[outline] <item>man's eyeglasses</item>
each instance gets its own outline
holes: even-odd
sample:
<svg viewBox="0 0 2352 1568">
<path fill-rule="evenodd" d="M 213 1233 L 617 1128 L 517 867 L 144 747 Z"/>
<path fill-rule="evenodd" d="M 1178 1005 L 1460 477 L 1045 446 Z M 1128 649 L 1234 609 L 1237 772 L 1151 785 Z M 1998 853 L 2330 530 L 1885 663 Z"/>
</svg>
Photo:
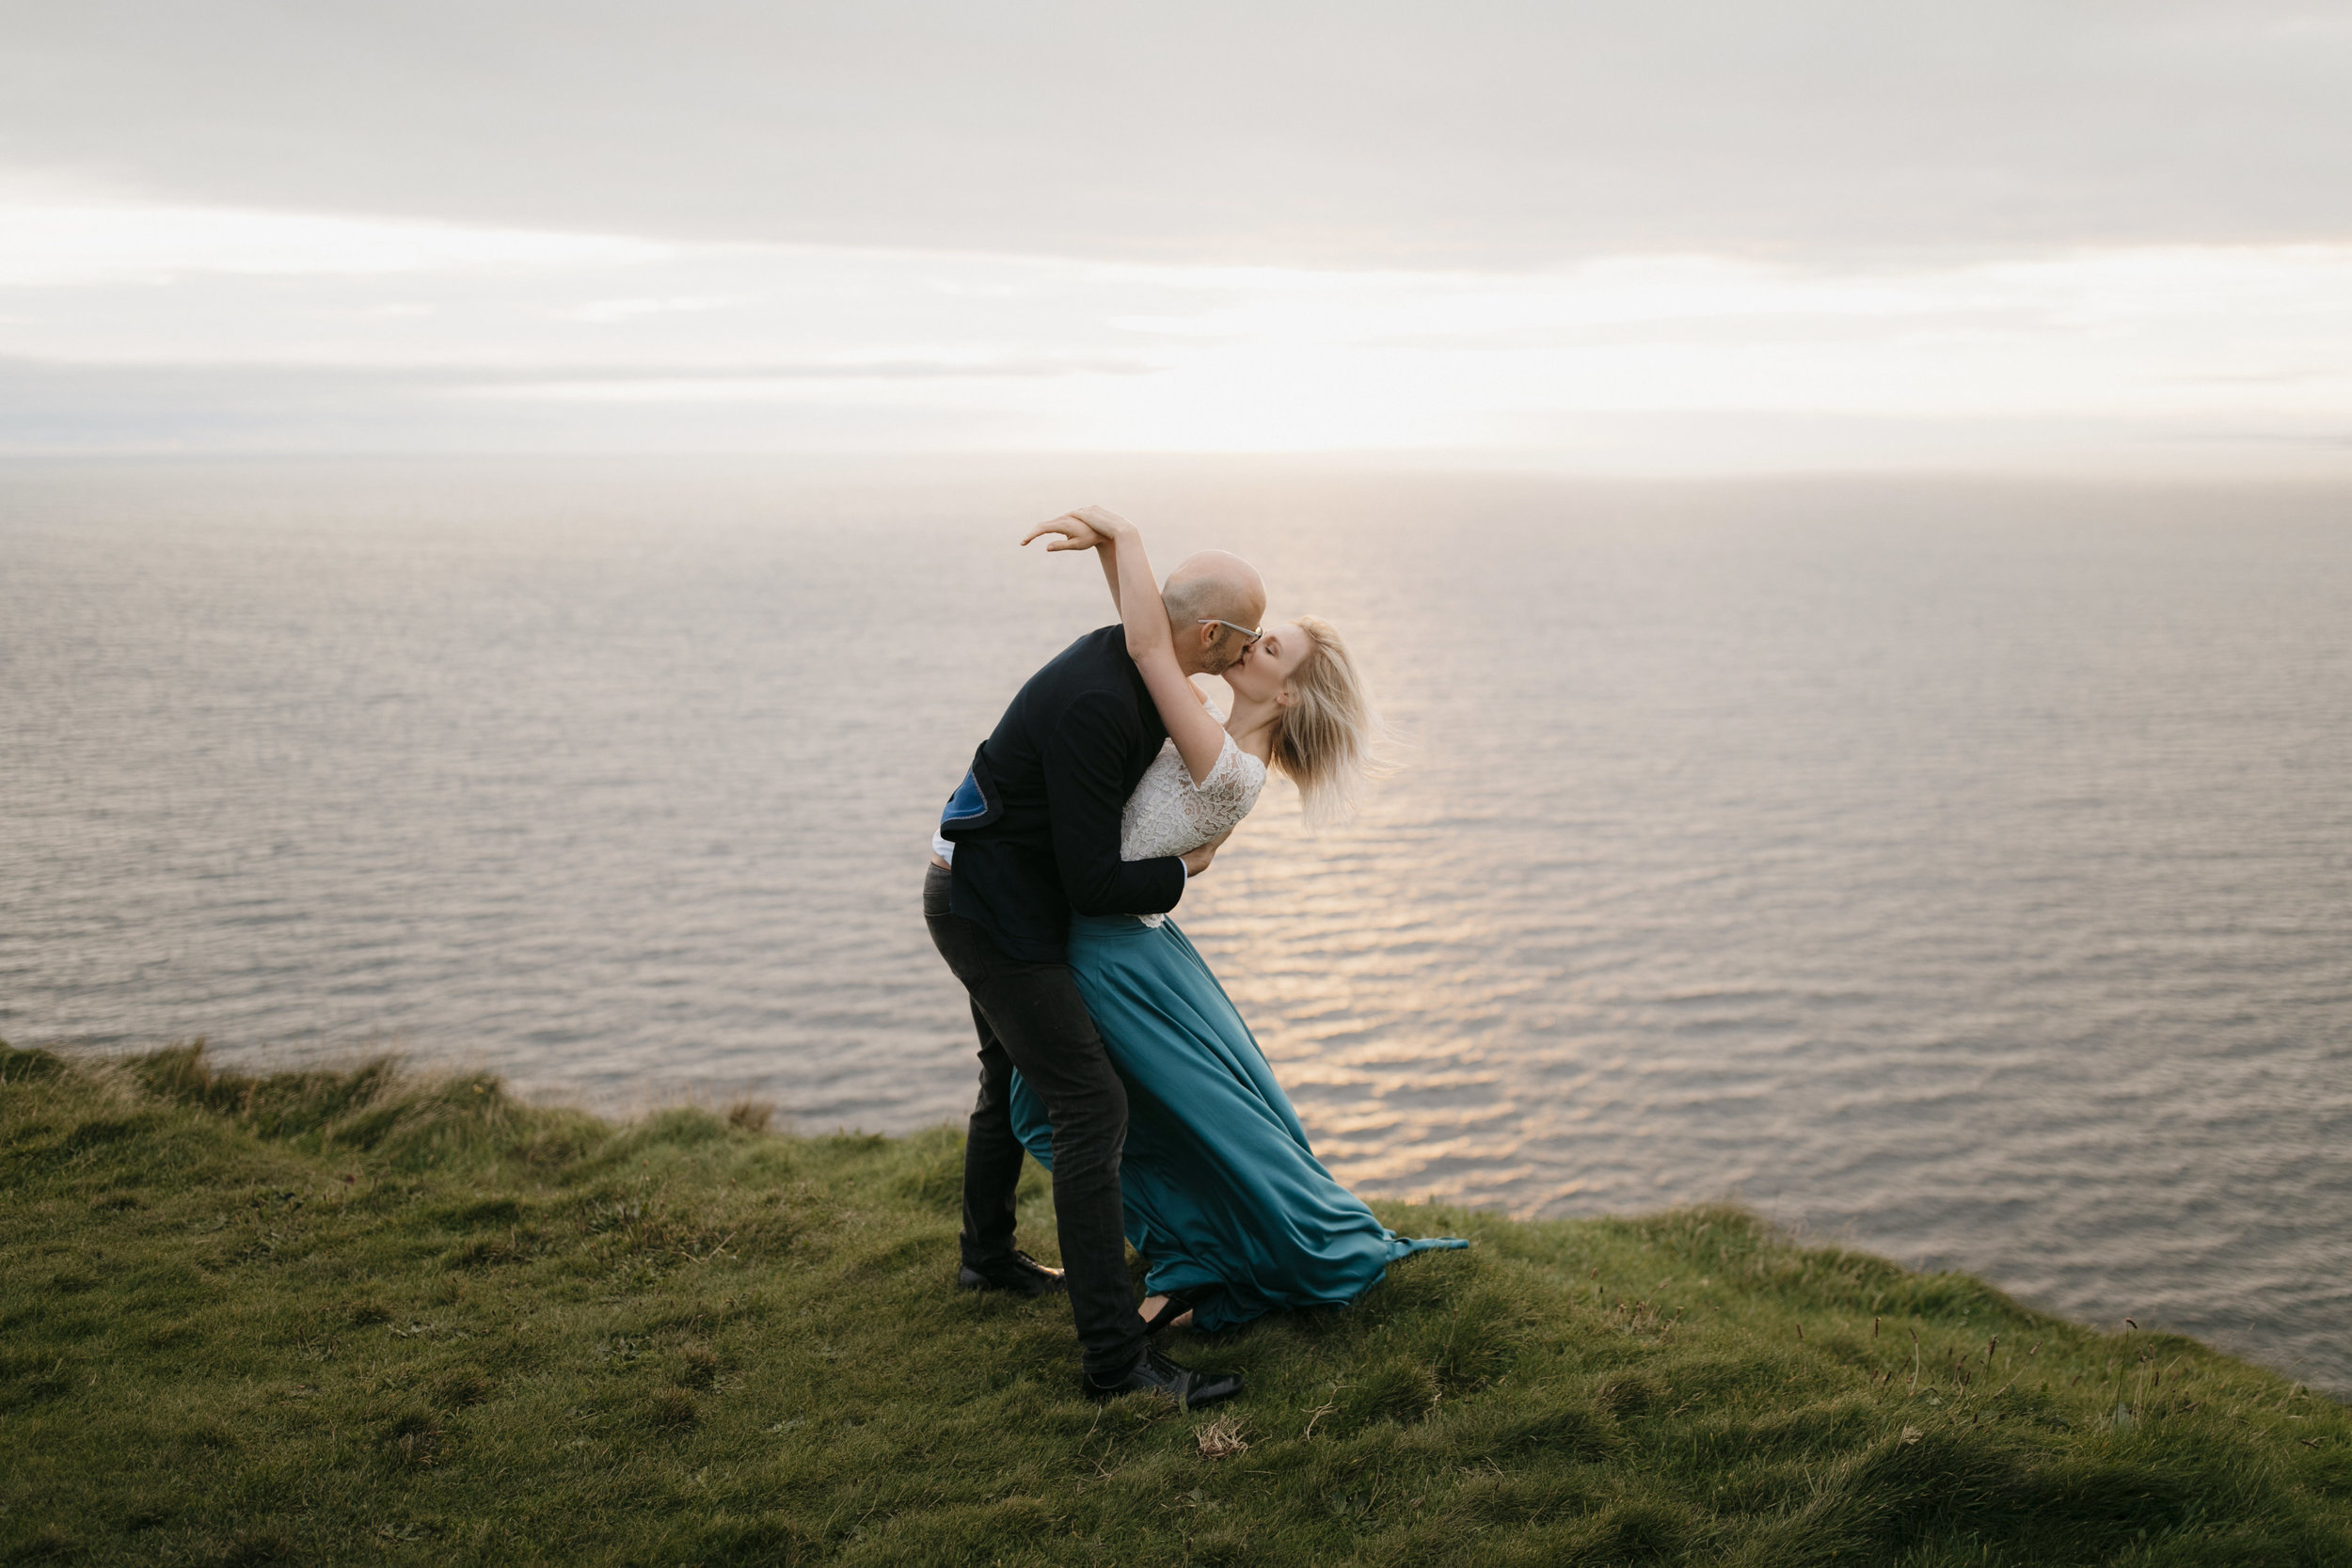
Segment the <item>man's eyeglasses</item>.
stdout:
<svg viewBox="0 0 2352 1568">
<path fill-rule="evenodd" d="M 1263 628 L 1253 629 L 1242 626 L 1231 622 L 1216 618 L 1201 618 L 1196 623 L 1201 625 L 1216 625 L 1229 628 L 1243 635 L 1245 648 L 1251 646 L 1263 636 Z"/>
</svg>

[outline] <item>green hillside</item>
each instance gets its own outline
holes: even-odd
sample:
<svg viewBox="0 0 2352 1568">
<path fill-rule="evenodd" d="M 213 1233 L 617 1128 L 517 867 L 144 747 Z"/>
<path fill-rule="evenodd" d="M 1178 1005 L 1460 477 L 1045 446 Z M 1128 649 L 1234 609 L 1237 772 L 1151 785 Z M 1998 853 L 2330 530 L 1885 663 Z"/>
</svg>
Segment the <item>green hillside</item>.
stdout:
<svg viewBox="0 0 2352 1568">
<path fill-rule="evenodd" d="M 2342 1407 L 2184 1338 L 2058 1323 L 1960 1275 L 1918 1275 L 1869 1256 L 1798 1246 L 1729 1208 L 1605 1221 L 1522 1223 L 1469 1212 L 1381 1206 L 1398 1228 L 1473 1236 L 1473 1249 L 1411 1259 L 1353 1311 L 1272 1321 L 1216 1341 L 1174 1338 L 1178 1357 L 1248 1372 L 1244 1400 L 1195 1415 L 1138 1396 L 1099 1408 L 1078 1397 L 1067 1307 L 952 1291 L 960 1137 L 778 1136 L 756 1111 L 673 1110 L 627 1125 L 519 1103 L 489 1077 L 406 1077 L 391 1065 L 255 1078 L 214 1069 L 196 1047 L 108 1065 L 0 1049 L 0 1561 L 131 1563 L 2199 1563 L 2352 1564 L 2352 1421 Z M 1032 1171 L 1023 1240 L 1051 1256 L 1049 1199 Z"/>
</svg>

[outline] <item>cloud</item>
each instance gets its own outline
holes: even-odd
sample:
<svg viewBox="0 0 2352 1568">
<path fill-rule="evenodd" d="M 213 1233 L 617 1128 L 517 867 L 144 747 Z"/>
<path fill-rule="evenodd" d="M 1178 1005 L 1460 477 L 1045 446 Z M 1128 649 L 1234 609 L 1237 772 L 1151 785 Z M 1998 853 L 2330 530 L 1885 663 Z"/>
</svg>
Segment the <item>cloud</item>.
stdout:
<svg viewBox="0 0 2352 1568">
<path fill-rule="evenodd" d="M 587 323 L 616 323 L 669 313 L 723 310 L 742 302 L 722 296 L 673 296 L 661 298 L 626 298 L 605 299 L 558 309 L 553 313 L 564 319 Z"/>
<path fill-rule="evenodd" d="M 1835 269 L 1714 256 L 1608 257 L 1534 273 L 1178 267 L 994 256 L 730 245 L 616 252 L 551 236 L 546 245 L 444 246 L 442 266 L 377 269 L 338 250 L 314 273 L 186 270 L 158 280 L 98 257 L 86 276 L 0 288 L 0 355 L 14 356 L 18 397 L 0 401 L 0 442 L 15 450 L 266 445 L 270 431 L 305 451 L 444 444 L 462 449 L 807 450 L 821 437 L 867 451 L 913 440 L 1042 450 L 1367 451 L 1672 455 L 1628 432 L 1642 420 L 1701 441 L 1679 460 L 1699 472 L 1769 450 L 1754 432 L 1800 431 L 1813 466 L 1837 466 L 1822 443 L 1843 431 L 1855 462 L 1942 450 L 1935 427 L 1966 428 L 1969 461 L 2045 460 L 2074 433 L 2111 458 L 2133 428 L 2174 452 L 2324 448 L 2352 417 L 2352 245 L 2108 247 L 2034 258 Z M 396 256 L 412 254 L 411 239 L 388 223 L 373 230 Z M 240 256 L 248 240 L 215 234 L 207 246 Z"/>
<path fill-rule="evenodd" d="M 228 365 L 56 365 L 0 357 L 0 457 L 330 453 L 794 453 L 1026 450 L 1051 445 L 1051 433 L 1021 408 L 928 402 L 918 396 L 864 400 L 825 395 L 811 382 L 802 397 L 687 401 L 669 413 L 659 400 L 571 400 L 536 395 L 486 396 L 510 384 L 498 373 L 381 368 Z"/>
<path fill-rule="evenodd" d="M 1177 430 L 1188 442 L 1074 441 L 1065 411 L 1041 411 L 1018 399 L 844 398 L 808 382 L 798 396 L 675 402 L 469 396 L 499 382 L 437 372 L 260 367 L 62 367 L 0 359 L 0 457 L 344 453 L 801 454 L 1200 450 L 1198 428 Z M 1443 467 L 1521 467 L 1644 476 L 1906 470 L 2338 479 L 2352 473 L 2352 418 L 2309 414 L 2143 418 L 1993 415 L 1921 419 L 1852 413 L 1544 410 L 1489 418 L 1480 445 L 1352 448 L 1348 461 Z M 1258 422 L 1247 407 L 1232 426 L 1231 451 L 1279 451 L 1294 426 Z"/>
<path fill-rule="evenodd" d="M 277 210 L 389 214 L 567 232 L 1314 267 L 1530 268 L 1601 253 L 1730 252 L 1788 259 L 1870 251 L 2012 252 L 2058 246 L 2331 241 L 2352 238 L 2352 149 L 2341 108 L 2352 91 L 2352 24 L 2340 6 L 2280 0 L 1986 0 L 1962 7 L 1887 0 L 1426 3 L 972 6 L 888 0 L 835 8 L 686 0 L 656 8 L 610 0 L 437 0 L 289 8 L 271 0 L 79 0 L 74 6 L 10 4 L 0 71 L 0 162 L 163 200 Z"/>
<path fill-rule="evenodd" d="M 96 283 L 166 282 L 190 273 L 259 277 L 338 276 L 625 265 L 670 258 L 676 247 L 626 237 L 473 227 L 435 221 L 368 219 L 303 213 L 188 207 L 180 204 L 80 201 L 0 201 L 0 287 L 87 286 Z"/>
<path fill-rule="evenodd" d="M 1902 462 L 2201 461 L 2263 451 L 2340 462 L 2352 389 L 2352 17 L 2296 0 L 1923 4 L 1903 0 L 1416 5 L 783 7 L 729 0 L 284 7 L 274 0 L 0 5 L 0 449 L 746 449 L 1382 450 L 1691 467 Z"/>
</svg>

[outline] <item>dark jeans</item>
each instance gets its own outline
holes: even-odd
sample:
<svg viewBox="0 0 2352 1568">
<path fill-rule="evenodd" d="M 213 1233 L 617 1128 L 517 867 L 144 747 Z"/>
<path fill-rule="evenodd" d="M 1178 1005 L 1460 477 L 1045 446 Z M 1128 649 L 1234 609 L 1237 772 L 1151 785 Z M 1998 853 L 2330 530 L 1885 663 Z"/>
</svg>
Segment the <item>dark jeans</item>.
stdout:
<svg viewBox="0 0 2352 1568">
<path fill-rule="evenodd" d="M 1127 1118 L 1127 1098 L 1067 965 L 1013 959 L 976 925 L 950 912 L 951 872 L 933 864 L 924 883 L 924 914 L 933 942 L 968 993 L 979 1042 L 980 1085 L 968 1131 L 963 1187 L 962 1259 L 977 1268 L 1009 1256 L 1014 1243 L 1015 1191 L 1025 1152 L 1010 1124 L 1010 1080 L 1015 1068 L 1044 1101 L 1053 1129 L 1053 1182 L 1060 1250 L 1086 1372 L 1107 1377 L 1133 1366 L 1146 1342 L 1126 1267 L 1120 1172 Z"/>
</svg>

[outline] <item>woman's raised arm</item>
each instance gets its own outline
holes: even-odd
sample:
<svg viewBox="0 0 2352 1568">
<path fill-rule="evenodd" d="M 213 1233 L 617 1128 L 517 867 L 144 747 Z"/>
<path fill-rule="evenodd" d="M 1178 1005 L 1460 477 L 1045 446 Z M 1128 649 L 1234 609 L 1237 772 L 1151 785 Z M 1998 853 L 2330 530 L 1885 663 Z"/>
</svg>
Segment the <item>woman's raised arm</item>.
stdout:
<svg viewBox="0 0 2352 1568">
<path fill-rule="evenodd" d="M 1166 609 L 1138 531 L 1126 519 L 1101 508 L 1089 506 L 1032 531 L 1023 544 L 1049 532 L 1063 534 L 1063 542 L 1048 545 L 1048 550 L 1098 548 L 1120 616 L 1129 654 L 1136 663 L 1169 736 L 1174 740 L 1195 784 L 1204 783 L 1228 742 L 1225 729 L 1209 714 L 1201 696 L 1178 665 Z"/>
</svg>

